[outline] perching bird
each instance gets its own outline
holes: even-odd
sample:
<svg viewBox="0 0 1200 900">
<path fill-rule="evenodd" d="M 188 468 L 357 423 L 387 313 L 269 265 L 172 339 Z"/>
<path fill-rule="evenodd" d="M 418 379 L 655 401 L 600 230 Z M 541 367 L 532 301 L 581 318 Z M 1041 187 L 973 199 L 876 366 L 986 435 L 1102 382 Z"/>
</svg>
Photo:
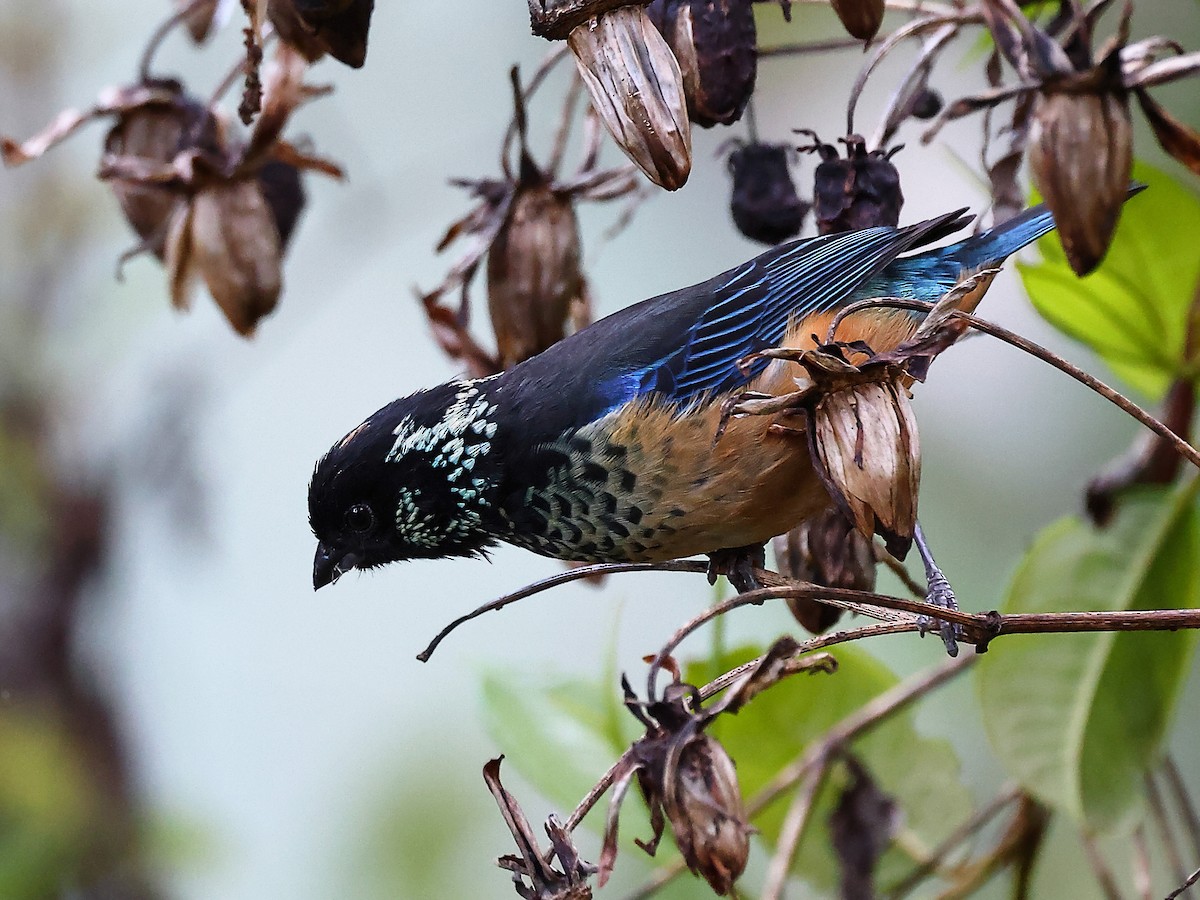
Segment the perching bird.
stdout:
<svg viewBox="0 0 1200 900">
<path fill-rule="evenodd" d="M 313 585 L 319 589 L 346 572 L 406 559 L 480 555 L 500 541 L 564 560 L 587 562 L 658 561 L 757 545 L 787 531 L 833 502 L 813 470 L 805 445 L 768 432 L 769 416 L 734 418 L 715 444 L 723 398 L 746 389 L 779 394 L 795 387 L 785 363 L 759 364 L 744 374 L 737 361 L 764 348 L 812 346 L 812 334 L 824 334 L 836 310 L 859 299 L 891 296 L 936 301 L 966 273 L 997 263 L 1055 227 L 1050 212 L 1040 205 L 996 228 L 952 245 L 901 258 L 900 254 L 942 239 L 970 222 L 962 209 L 906 228 L 879 227 L 787 243 L 698 285 L 652 298 L 607 317 L 500 375 L 446 383 L 388 404 L 340 440 L 317 464 L 309 491 L 310 523 L 318 540 Z M 865 341 L 876 353 L 892 349 L 915 332 L 921 315 L 877 308 L 844 319 L 837 339 Z"/>
</svg>

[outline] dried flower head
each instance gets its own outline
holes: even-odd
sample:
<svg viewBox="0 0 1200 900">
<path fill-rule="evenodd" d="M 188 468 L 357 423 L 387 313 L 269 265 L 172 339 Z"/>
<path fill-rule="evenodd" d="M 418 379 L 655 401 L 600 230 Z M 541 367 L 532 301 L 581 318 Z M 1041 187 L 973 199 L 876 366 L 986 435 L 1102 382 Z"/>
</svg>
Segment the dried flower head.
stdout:
<svg viewBox="0 0 1200 900">
<path fill-rule="evenodd" d="M 575 27 L 566 38 L 593 106 L 619 147 L 653 182 L 670 191 L 682 187 L 691 171 L 691 135 L 680 69 L 674 55 L 641 6 L 630 5 L 607 11 Z"/>
<path fill-rule="evenodd" d="M 778 572 L 790 578 L 822 586 L 861 591 L 874 591 L 876 582 L 876 560 L 872 544 L 838 508 L 832 506 L 786 534 L 776 537 L 773 544 Z M 835 624 L 841 616 L 841 609 L 804 598 L 790 598 L 786 601 L 792 614 L 803 627 L 815 634 L 823 633 Z"/>
<path fill-rule="evenodd" d="M 567 95 L 558 142 L 546 167 L 535 162 L 526 142 L 525 96 L 514 69 L 512 73 L 515 108 L 512 130 L 519 140 L 516 170 L 509 164 L 507 139 L 501 153 L 502 180 L 455 181 L 471 190 L 480 202 L 468 214 L 451 225 L 439 245 L 439 251 L 460 237 L 474 236 L 474 245 L 453 267 L 442 284 L 421 298 L 439 344 L 452 357 L 464 360 L 475 377 L 492 374 L 527 359 L 564 337 L 569 327 L 576 331 L 590 321 L 590 300 L 581 267 L 581 252 L 574 202 L 579 199 L 605 200 L 627 195 L 635 189 L 636 177 L 632 166 L 606 170 L 596 167 L 601 132 L 594 116 L 588 116 L 583 161 L 574 175 L 564 180 L 557 175 L 575 106 L 575 91 Z M 485 254 L 489 310 L 498 349 L 493 356 L 470 335 L 468 287 Z M 456 287 L 462 291 L 458 310 L 442 305 L 441 298 Z"/>
<path fill-rule="evenodd" d="M 846 156 L 842 158 L 834 146 L 822 143 L 814 131 L 803 129 L 796 132 L 813 138 L 813 143 L 799 148 L 802 152 L 817 152 L 821 159 L 814 176 L 814 207 L 819 235 L 848 231 L 879 225 L 896 225 L 904 202 L 898 171 L 890 159 L 900 148 L 867 150 L 864 139 L 857 134 L 838 139 L 846 148 Z"/>
<path fill-rule="evenodd" d="M 789 170 L 790 146 L 752 142 L 737 145 L 727 160 L 733 183 L 730 207 L 733 219 L 740 232 L 748 238 L 768 244 L 776 244 L 798 235 L 810 207 L 798 195 Z"/>
<path fill-rule="evenodd" d="M 187 95 L 178 81 L 156 80 L 106 92 L 96 106 L 86 111 L 66 111 L 41 133 L 23 144 L 3 140 L 4 160 L 12 166 L 36 158 L 91 119 L 106 115 L 117 119 L 106 137 L 98 177 L 110 182 L 125 215 L 141 240 L 123 259 L 146 250 L 165 261 L 174 306 L 187 309 L 192 281 L 203 280 L 232 326 L 242 335 L 251 335 L 258 321 L 274 308 L 281 288 L 281 255 L 305 201 L 298 171 L 309 168 L 340 177 L 340 169 L 325 160 L 304 154 L 280 137 L 293 109 L 320 91 L 304 86 L 305 60 L 283 45 L 266 77 L 263 113 L 245 142 L 232 135 L 220 115 Z"/>
<path fill-rule="evenodd" d="M 1108 3 L 1066 6 L 1043 28 L 1032 23 L 1013 0 L 986 0 L 979 6 L 999 50 L 995 65 L 989 65 L 990 90 L 953 101 L 941 113 L 922 139 L 929 142 L 944 123 L 1018 97 L 1011 122 L 1005 126 L 1012 150 L 989 170 L 1001 208 L 1011 210 L 1015 174 L 1027 144 L 1032 179 L 1055 215 L 1057 230 L 1069 263 L 1079 276 L 1089 273 L 1100 263 L 1112 238 L 1129 183 L 1133 150 L 1128 94 L 1135 94 L 1162 148 L 1196 173 L 1200 173 L 1200 134 L 1174 118 L 1149 95 L 1147 88 L 1200 73 L 1200 54 L 1182 55 L 1182 48 L 1172 39 L 1156 36 L 1129 43 L 1131 4 L 1126 4 L 1115 35 L 1093 51 L 1093 31 Z M 1003 56 L 1020 77 L 1019 83 L 1001 85 L 999 55 Z M 1180 54 L 1162 60 L 1162 54 Z"/>
<path fill-rule="evenodd" d="M 753 92 L 757 68 L 757 39 L 752 3 L 748 0 L 655 0 L 647 9 L 647 13 L 666 40 L 680 66 L 689 117 L 692 122 L 703 127 L 732 124 L 740 118 Z"/>
</svg>

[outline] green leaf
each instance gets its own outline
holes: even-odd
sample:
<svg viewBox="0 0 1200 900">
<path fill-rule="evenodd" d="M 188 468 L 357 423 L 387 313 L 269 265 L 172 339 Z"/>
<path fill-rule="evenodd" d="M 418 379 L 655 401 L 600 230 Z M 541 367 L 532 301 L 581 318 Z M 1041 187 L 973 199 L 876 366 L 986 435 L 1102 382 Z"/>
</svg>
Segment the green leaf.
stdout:
<svg viewBox="0 0 1200 900">
<path fill-rule="evenodd" d="M 484 677 L 483 687 L 485 724 L 499 751 L 507 756 L 506 765 L 511 765 L 565 812 L 569 812 L 638 735 L 637 721 L 619 706 L 615 689 L 579 679 L 556 680 L 495 670 Z"/>
<path fill-rule="evenodd" d="M 1195 631 L 1019 635 L 998 640 L 976 669 L 986 730 L 1004 766 L 1034 795 L 1091 829 L 1106 830 L 1120 826 L 1137 807 L 1144 773 L 1155 763 L 1195 645 Z M 1117 520 L 1102 532 L 1073 516 L 1043 530 L 1017 571 L 1001 612 L 1117 610 L 1189 607 L 1200 603 L 1200 530 L 1195 501 L 1197 480 L 1182 489 L 1134 491 L 1123 500 Z"/>
<path fill-rule="evenodd" d="M 840 666 L 834 675 L 793 676 L 760 695 L 734 717 L 723 717 L 710 731 L 720 739 L 736 763 L 744 796 L 748 799 L 836 723 L 897 683 L 897 678 L 875 658 L 852 647 L 837 647 L 833 652 Z M 928 851 L 971 812 L 970 796 L 959 777 L 959 761 L 948 741 L 922 737 L 916 731 L 910 710 L 895 715 L 852 743 L 849 749 L 861 758 L 884 791 L 894 797 L 902 808 L 908 837 Z M 797 853 L 794 872 L 816 887 L 829 891 L 836 883 L 836 858 L 827 824 L 843 780 L 840 767 L 835 767 L 836 777 L 825 780 Z M 776 842 L 791 795 L 785 795 L 753 822 L 771 847 Z M 893 846 L 882 858 L 879 871 L 880 884 L 892 881 L 911 870 L 912 859 Z M 716 675 L 708 665 L 694 665 L 687 668 L 687 679 L 699 684 Z M 734 659 L 748 659 L 761 654 L 761 648 L 743 647 L 730 654 Z"/>
<path fill-rule="evenodd" d="M 1186 361 L 1184 351 L 1188 316 L 1200 275 L 1200 254 L 1196 254 L 1196 236 L 1200 231 L 1200 198 L 1173 177 L 1139 161 L 1134 168 L 1134 177 L 1150 186 L 1145 192 L 1127 201 L 1109 252 L 1097 272 L 1079 279 L 1068 266 L 1057 235 L 1051 233 L 1037 242 L 1044 260 L 1037 264 L 1017 264 L 1027 291 L 1038 312 L 1059 329 L 1097 352 L 1119 377 L 1151 397 L 1160 397 L 1169 382 L 1182 375 L 1194 377 L 1195 364 Z"/>
</svg>

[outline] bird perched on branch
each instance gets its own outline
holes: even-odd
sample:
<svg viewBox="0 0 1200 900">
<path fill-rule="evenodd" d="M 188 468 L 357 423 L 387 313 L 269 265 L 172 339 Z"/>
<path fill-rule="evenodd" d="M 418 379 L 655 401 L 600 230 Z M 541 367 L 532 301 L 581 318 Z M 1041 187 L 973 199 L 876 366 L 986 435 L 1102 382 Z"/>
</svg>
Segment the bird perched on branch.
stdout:
<svg viewBox="0 0 1200 900">
<path fill-rule="evenodd" d="M 761 361 L 744 370 L 738 361 L 765 348 L 813 346 L 813 334 L 824 334 L 837 310 L 864 298 L 896 297 L 936 301 L 966 274 L 997 263 L 1055 227 L 1050 213 L 1040 205 L 999 226 L 947 247 L 901 257 L 961 230 L 971 219 L 960 210 L 903 228 L 879 227 L 787 243 L 698 285 L 653 298 L 617 312 L 497 376 L 450 382 L 389 403 L 335 444 L 316 466 L 309 493 L 310 523 L 318 540 L 313 585 L 319 589 L 350 569 L 367 569 L 397 560 L 480 555 L 500 541 L 559 559 L 584 562 L 659 561 L 762 544 L 831 505 L 830 496 L 814 471 L 805 445 L 770 432 L 766 416 L 731 419 L 717 442 L 723 399 L 746 390 L 778 395 L 795 387 L 784 363 Z M 877 352 L 891 350 L 913 334 L 922 316 L 904 311 L 872 309 L 842 320 L 837 339 L 864 342 Z"/>
</svg>

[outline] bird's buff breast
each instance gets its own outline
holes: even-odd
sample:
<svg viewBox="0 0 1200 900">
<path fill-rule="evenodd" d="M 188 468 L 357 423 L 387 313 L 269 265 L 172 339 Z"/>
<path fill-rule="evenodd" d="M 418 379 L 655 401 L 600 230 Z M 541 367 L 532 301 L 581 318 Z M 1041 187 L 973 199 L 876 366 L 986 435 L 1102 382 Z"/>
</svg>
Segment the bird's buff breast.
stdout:
<svg viewBox="0 0 1200 900">
<path fill-rule="evenodd" d="M 828 506 L 831 500 L 812 468 L 805 436 L 770 432 L 775 416 L 747 416 L 730 420 L 720 438 L 714 441 L 721 419 L 721 403 L 711 402 L 687 410 L 649 397 L 626 405 L 553 445 L 563 461 L 553 469 L 545 487 L 529 490 L 523 499 L 522 525 L 502 538 L 542 554 L 575 561 L 660 561 L 760 543 L 787 531 Z M 890 316 L 885 321 L 867 317 L 839 328 L 839 340 L 866 340 L 876 351 L 889 349 L 911 333 L 911 326 Z M 776 395 L 795 389 L 787 364 L 776 362 L 747 388 Z M 824 334 L 825 323 L 808 319 L 792 330 L 784 346 L 812 346 L 811 334 Z M 802 418 L 785 419 L 789 427 L 802 428 Z"/>
</svg>

